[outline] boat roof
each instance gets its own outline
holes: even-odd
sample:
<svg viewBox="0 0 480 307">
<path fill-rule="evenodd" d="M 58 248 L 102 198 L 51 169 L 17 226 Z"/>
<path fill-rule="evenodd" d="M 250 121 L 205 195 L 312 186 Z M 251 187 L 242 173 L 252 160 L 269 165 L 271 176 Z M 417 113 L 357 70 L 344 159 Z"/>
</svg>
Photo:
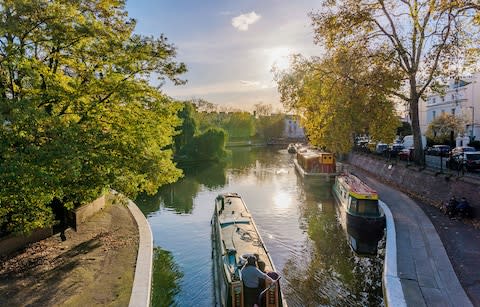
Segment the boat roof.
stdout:
<svg viewBox="0 0 480 307">
<path fill-rule="evenodd" d="M 225 194 L 220 194 L 217 198 L 215 213 L 217 216 L 220 232 L 220 240 L 224 250 L 223 253 L 229 256 L 224 257 L 225 266 L 229 267 L 230 272 L 235 271 L 242 262 L 246 259 L 246 255 L 258 254 L 258 259 L 265 263 L 265 271 L 274 271 L 275 269 L 267 250 L 253 220 L 252 216 L 242 198 L 237 193 L 227 193 Z M 234 258 L 230 257 L 234 253 Z M 222 198 L 223 200 L 223 209 L 222 206 Z"/>
<path fill-rule="evenodd" d="M 371 188 L 357 177 L 351 174 L 343 174 L 338 176 L 337 175 L 337 180 L 341 182 L 345 185 L 352 196 L 359 199 L 378 199 L 378 195 L 377 191 Z"/>
<path fill-rule="evenodd" d="M 305 149 L 301 148 L 304 150 L 299 150 L 297 154 L 297 155 L 302 156 L 306 158 L 315 157 L 319 157 L 323 155 L 332 155 L 332 153 L 327 152 L 323 152 L 316 149 L 310 149 L 312 148 Z"/>
</svg>

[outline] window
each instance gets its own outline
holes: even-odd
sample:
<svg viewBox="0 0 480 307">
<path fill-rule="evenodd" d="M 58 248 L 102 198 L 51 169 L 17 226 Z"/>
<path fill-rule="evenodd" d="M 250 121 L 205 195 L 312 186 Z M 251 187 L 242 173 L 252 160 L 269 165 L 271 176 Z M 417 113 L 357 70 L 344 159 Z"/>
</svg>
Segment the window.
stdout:
<svg viewBox="0 0 480 307">
<path fill-rule="evenodd" d="M 436 111 L 432 111 L 432 116 L 434 120 L 436 117 Z"/>
<path fill-rule="evenodd" d="M 435 104 L 436 102 L 436 98 L 433 98 L 433 102 L 431 103 Z"/>
<path fill-rule="evenodd" d="M 353 213 L 356 213 L 357 211 L 357 200 L 353 199 L 350 202 L 350 204 L 349 211 Z"/>
<path fill-rule="evenodd" d="M 443 103 L 445 100 L 445 96 L 442 96 L 441 98 Z"/>
<path fill-rule="evenodd" d="M 451 114 L 454 115 L 455 115 L 455 108 L 452 108 L 451 110 Z"/>
<path fill-rule="evenodd" d="M 357 211 L 359 215 L 370 216 L 376 216 L 380 215 L 378 210 L 378 206 L 376 201 L 370 200 L 360 199 L 358 200 L 357 201 Z"/>
</svg>

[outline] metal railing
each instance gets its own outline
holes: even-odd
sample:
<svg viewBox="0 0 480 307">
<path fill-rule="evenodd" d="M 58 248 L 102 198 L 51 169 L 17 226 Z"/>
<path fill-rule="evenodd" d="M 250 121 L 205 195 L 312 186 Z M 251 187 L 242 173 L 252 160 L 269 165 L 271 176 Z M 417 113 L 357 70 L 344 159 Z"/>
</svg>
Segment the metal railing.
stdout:
<svg viewBox="0 0 480 307">
<path fill-rule="evenodd" d="M 424 151 L 423 165 L 417 165 L 420 169 L 428 169 L 437 173 L 438 174 L 444 174 L 450 176 L 480 178 L 480 171 L 469 171 L 463 163 L 457 164 L 454 166 L 449 166 L 447 163 L 449 156 L 447 155 L 427 155 L 426 151 Z M 407 167 L 414 166 L 416 165 L 409 157 L 405 160 L 400 159 L 397 152 L 393 154 L 390 152 L 386 151 L 382 153 L 374 153 L 363 147 L 354 147 L 352 151 L 356 153 L 365 154 L 377 159 L 383 159 L 387 162 L 393 164 L 403 164 Z"/>
</svg>

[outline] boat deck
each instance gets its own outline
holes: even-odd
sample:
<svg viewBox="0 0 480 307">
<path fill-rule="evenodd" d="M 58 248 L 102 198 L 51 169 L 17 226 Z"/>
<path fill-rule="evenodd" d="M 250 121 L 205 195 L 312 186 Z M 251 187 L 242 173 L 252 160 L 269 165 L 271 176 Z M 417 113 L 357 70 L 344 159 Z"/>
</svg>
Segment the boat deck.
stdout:
<svg viewBox="0 0 480 307">
<path fill-rule="evenodd" d="M 241 261 L 240 256 L 248 254 L 258 254 L 258 260 L 265 263 L 265 271 L 276 271 L 268 256 L 268 251 L 264 245 L 254 223 L 251 215 L 243 201 L 239 196 L 229 196 L 224 199 L 223 211 L 220 205 L 217 213 L 222 241 L 225 252 L 236 251 L 236 256 L 234 260 L 227 256 L 225 259 L 232 268 Z"/>
</svg>

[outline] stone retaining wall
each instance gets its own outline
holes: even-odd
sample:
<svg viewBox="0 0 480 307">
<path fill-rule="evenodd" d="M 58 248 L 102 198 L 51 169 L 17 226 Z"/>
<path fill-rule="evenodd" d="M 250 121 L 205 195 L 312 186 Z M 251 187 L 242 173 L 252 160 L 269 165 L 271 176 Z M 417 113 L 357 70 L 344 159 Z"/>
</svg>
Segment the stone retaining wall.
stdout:
<svg viewBox="0 0 480 307">
<path fill-rule="evenodd" d="M 88 204 L 80 206 L 79 208 L 75 209 L 73 214 L 74 218 L 74 227 L 77 232 L 80 226 L 81 228 L 82 223 L 95 214 L 99 211 L 103 210 L 105 208 L 107 195 L 103 195 L 92 202 Z"/>
<path fill-rule="evenodd" d="M 5 256 L 13 252 L 18 250 L 31 243 L 34 243 L 52 236 L 53 232 L 52 227 L 34 230 L 31 234 L 27 236 L 21 235 L 16 235 L 12 234 L 0 239 L 0 256 Z"/>
<path fill-rule="evenodd" d="M 439 174 L 429 170 L 423 169 L 413 166 L 408 167 L 403 163 L 389 162 L 381 159 L 377 159 L 366 155 L 351 153 L 348 158 L 349 163 L 368 172 L 406 192 L 432 205 L 440 207 L 441 203 L 447 201 L 453 195 L 459 198 L 465 196 L 474 209 L 474 216 L 478 221 L 480 214 L 480 179 L 468 177 L 459 177 L 443 174 Z"/>
<path fill-rule="evenodd" d="M 21 249 L 31 243 L 34 243 L 47 238 L 53 235 L 53 227 L 34 230 L 29 236 L 21 235 L 16 235 L 12 234 L 0 239 L 0 256 L 4 256 Z M 103 195 L 87 205 L 82 206 L 71 212 L 71 216 L 70 219 L 74 225 L 72 225 L 77 231 L 84 221 L 99 211 L 104 209 L 108 195 Z"/>
</svg>

